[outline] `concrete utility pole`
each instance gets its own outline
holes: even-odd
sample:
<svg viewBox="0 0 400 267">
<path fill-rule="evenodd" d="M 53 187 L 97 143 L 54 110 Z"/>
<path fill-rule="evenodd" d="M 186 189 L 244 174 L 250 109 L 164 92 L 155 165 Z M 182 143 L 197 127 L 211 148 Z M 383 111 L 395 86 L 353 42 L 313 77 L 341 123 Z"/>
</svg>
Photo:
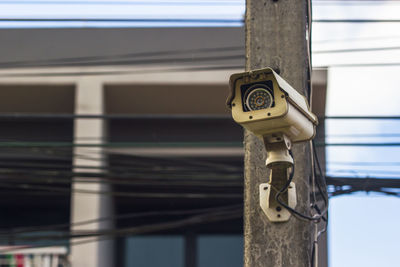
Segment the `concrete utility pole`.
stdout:
<svg viewBox="0 0 400 267">
<path fill-rule="evenodd" d="M 288 222 L 278 223 L 271 223 L 262 211 L 259 202 L 259 184 L 268 182 L 269 175 L 265 166 L 266 155 L 263 142 L 246 130 L 245 135 L 245 152 L 244 225 L 244 267 L 268 266 L 275 267 L 305 267 L 310 266 L 312 249 L 313 222 L 304 221 L 292 216 Z M 308 52 L 306 36 L 307 32 L 307 19 L 308 9 L 307 0 L 246 0 L 246 71 L 271 66 L 298 91 L 307 97 L 308 77 Z M 310 207 L 310 188 L 309 184 L 311 172 L 311 156 L 309 143 L 304 143 L 293 145 L 293 151 L 295 163 L 295 175 L 293 180 L 296 184 L 297 196 L 297 203 L 296 210 L 305 213 Z"/>
</svg>

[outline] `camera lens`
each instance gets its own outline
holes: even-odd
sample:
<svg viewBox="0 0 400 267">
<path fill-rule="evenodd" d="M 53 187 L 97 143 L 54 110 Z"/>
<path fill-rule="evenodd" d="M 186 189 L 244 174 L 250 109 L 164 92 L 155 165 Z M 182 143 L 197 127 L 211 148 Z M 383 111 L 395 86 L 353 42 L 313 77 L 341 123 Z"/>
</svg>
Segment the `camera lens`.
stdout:
<svg viewBox="0 0 400 267">
<path fill-rule="evenodd" d="M 257 87 L 252 90 L 247 94 L 246 103 L 247 108 L 251 111 L 257 110 L 266 109 L 271 107 L 273 101 L 271 93 L 266 89 L 265 88 Z"/>
</svg>

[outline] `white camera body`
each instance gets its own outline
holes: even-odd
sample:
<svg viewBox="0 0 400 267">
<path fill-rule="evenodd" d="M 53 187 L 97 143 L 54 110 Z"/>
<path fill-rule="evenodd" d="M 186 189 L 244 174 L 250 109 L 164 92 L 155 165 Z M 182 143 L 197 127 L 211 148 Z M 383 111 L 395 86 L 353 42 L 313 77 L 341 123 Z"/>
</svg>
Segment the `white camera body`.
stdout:
<svg viewBox="0 0 400 267">
<path fill-rule="evenodd" d="M 233 74 L 230 78 L 230 95 L 227 100 L 227 105 L 232 111 L 232 115 L 234 120 L 245 128 L 261 138 L 282 134 L 294 143 L 313 139 L 316 133 L 317 117 L 311 112 L 306 98 L 293 88 L 282 78 L 270 68 L 265 68 L 246 72 Z"/>
</svg>

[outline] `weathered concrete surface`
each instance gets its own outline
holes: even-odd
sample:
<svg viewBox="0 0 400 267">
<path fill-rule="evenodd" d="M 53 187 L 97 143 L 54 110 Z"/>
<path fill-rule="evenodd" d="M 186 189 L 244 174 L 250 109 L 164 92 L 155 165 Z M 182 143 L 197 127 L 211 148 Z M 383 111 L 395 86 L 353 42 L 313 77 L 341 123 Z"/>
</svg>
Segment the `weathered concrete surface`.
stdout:
<svg viewBox="0 0 400 267">
<path fill-rule="evenodd" d="M 307 31 L 307 0 L 247 0 L 246 9 L 246 70 L 261 68 L 269 66 L 280 71 L 280 75 L 302 93 L 306 95 L 308 75 L 308 59 L 306 35 Z M 268 172 L 265 166 L 266 153 L 262 141 L 247 131 L 244 138 L 245 148 L 245 186 L 244 203 L 245 207 L 244 226 L 245 245 L 244 252 L 244 267 L 268 266 L 279 267 L 305 267 L 310 265 L 311 257 L 312 231 L 312 223 L 298 219 L 292 216 L 288 222 L 282 223 L 273 223 L 269 222 L 259 206 L 258 184 L 268 181 Z M 309 208 L 309 179 L 311 172 L 310 150 L 308 143 L 294 145 L 293 150 L 296 169 L 294 179 L 297 191 L 297 210 L 304 212 Z"/>
</svg>

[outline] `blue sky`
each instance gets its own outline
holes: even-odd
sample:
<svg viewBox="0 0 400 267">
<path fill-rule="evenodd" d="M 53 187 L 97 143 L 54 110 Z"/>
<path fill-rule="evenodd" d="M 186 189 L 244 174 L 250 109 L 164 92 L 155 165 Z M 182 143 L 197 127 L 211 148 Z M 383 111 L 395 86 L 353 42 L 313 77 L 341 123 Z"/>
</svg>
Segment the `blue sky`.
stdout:
<svg viewBox="0 0 400 267">
<path fill-rule="evenodd" d="M 366 266 L 398 266 L 398 255 L 400 232 L 399 198 L 372 194 L 359 193 L 355 195 L 330 198 L 329 255 L 330 267 Z M 400 114 L 400 96 L 399 92 L 400 78 L 400 65 L 389 67 L 330 67 L 328 79 L 327 116 L 391 116 Z M 313 51 L 336 49 L 387 47 L 400 46 L 399 23 L 323 24 L 314 23 L 313 28 Z M 400 147 L 327 147 L 328 174 L 334 176 L 367 177 L 400 177 L 400 164 L 389 166 L 378 166 L 388 162 L 398 163 L 400 159 Z M 331 120 L 327 122 L 327 141 L 332 143 L 355 142 L 365 143 L 372 142 L 400 142 L 400 121 L 387 120 L 383 121 Z M 346 5 L 338 6 L 325 4 L 321 5 L 314 5 L 314 19 L 400 19 L 400 2 L 382 2 L 373 4 L 352 5 L 349 0 Z M 326 54 L 313 54 L 313 66 L 362 63 L 400 63 L 400 50 Z M 365 166 L 361 164 L 374 162 L 375 166 Z M 357 161 L 361 166 L 348 165 Z M 372 136 L 359 136 L 368 134 Z"/>
<path fill-rule="evenodd" d="M 336 197 L 330 200 L 330 224 L 329 229 L 330 267 L 364 266 L 398 266 L 398 254 L 400 235 L 400 198 L 371 194 L 360 193 L 355 195 Z M 400 49 L 383 51 L 342 53 L 313 53 L 313 67 L 329 66 L 327 116 L 373 115 L 400 115 L 400 66 L 380 67 L 339 67 L 338 64 L 371 63 L 400 63 Z M 52 1 L 0 1 L 0 18 L 115 18 L 212 19 L 221 19 L 240 21 L 244 13 L 244 1 L 226 0 L 212 1 L 166 0 L 132 1 L 121 0 L 112 2 L 103 0 L 83 1 Z M 361 23 L 357 24 L 339 23 L 313 23 L 313 48 L 314 52 L 335 49 L 391 47 L 400 45 L 400 23 Z M 327 147 L 328 174 L 334 176 L 371 177 L 400 177 L 400 147 Z M 327 124 L 327 142 L 400 142 L 400 121 L 367 121 L 329 120 Z M 347 1 L 338 3 L 334 1 L 315 2 L 313 8 L 314 19 L 400 19 L 400 1 L 361 2 Z M 0 22 L 0 27 L 55 27 L 60 26 L 81 27 L 85 26 L 100 27 L 125 26 L 147 27 L 160 26 L 161 24 L 145 22 L 137 23 L 90 23 L 86 22 L 54 23 L 30 23 Z M 349 163 L 365 163 L 374 162 L 383 163 L 392 162 L 393 166 L 362 166 L 349 165 Z M 217 23 L 207 23 L 208 26 L 240 26 L 241 22 Z M 201 26 L 197 23 L 174 23 L 162 24 L 166 26 Z M 358 136 L 361 134 L 370 134 L 375 136 Z"/>
</svg>

